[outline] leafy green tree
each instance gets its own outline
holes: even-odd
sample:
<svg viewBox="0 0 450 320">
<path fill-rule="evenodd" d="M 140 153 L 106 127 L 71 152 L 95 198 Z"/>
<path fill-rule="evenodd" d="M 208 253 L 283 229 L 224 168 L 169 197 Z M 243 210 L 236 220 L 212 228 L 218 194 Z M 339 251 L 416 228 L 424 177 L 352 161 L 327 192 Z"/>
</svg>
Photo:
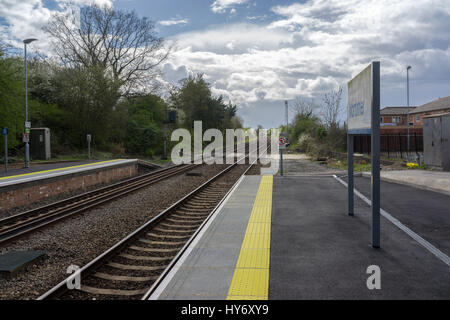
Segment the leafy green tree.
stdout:
<svg viewBox="0 0 450 320">
<path fill-rule="evenodd" d="M 173 91 L 171 95 L 171 103 L 174 108 L 181 111 L 183 116 L 181 122 L 183 126 L 190 129 L 193 128 L 194 121 L 202 121 L 203 130 L 210 128 L 216 128 L 220 130 L 232 127 L 231 119 L 236 115 L 237 105 L 225 104 L 222 97 L 213 97 L 210 89 L 210 85 L 205 81 L 201 73 L 195 76 L 191 76 L 181 81 L 181 87 Z"/>
<path fill-rule="evenodd" d="M 230 120 L 230 128 L 234 129 L 243 128 L 244 120 L 239 116 L 234 115 Z"/>
<path fill-rule="evenodd" d="M 114 128 L 111 119 L 120 96 L 119 88 L 120 84 L 112 78 L 104 68 L 99 66 L 87 68 L 83 67 L 65 68 L 61 68 L 55 75 L 53 82 L 55 89 L 54 97 L 57 104 L 62 109 L 59 129 L 63 131 L 59 133 L 68 142 L 72 145 L 78 147 L 83 147 L 86 143 L 86 134 L 92 134 L 93 140 L 98 147 L 105 146 L 109 139 L 111 132 Z"/>
<path fill-rule="evenodd" d="M 127 152 L 135 154 L 143 154 L 150 156 L 162 153 L 163 129 L 162 130 L 163 122 L 167 120 L 167 104 L 159 97 L 155 95 L 149 94 L 148 95 L 132 97 L 123 101 L 121 105 L 126 108 L 128 117 L 127 121 L 126 130 L 125 147 Z"/>
<path fill-rule="evenodd" d="M 0 127 L 6 127 L 9 129 L 8 142 L 8 148 L 18 148 L 21 144 L 21 135 L 23 131 L 25 118 L 24 103 L 24 91 L 23 60 L 7 55 L 8 46 L 0 43 Z"/>
</svg>

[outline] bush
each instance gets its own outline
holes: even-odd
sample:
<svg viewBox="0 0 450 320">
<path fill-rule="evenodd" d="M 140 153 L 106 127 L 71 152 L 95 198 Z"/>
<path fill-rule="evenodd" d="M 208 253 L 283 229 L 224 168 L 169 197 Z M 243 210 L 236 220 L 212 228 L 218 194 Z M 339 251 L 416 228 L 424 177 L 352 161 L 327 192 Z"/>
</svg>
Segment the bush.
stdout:
<svg viewBox="0 0 450 320">
<path fill-rule="evenodd" d="M 333 126 L 328 130 L 327 140 L 328 144 L 329 144 L 331 149 L 335 151 L 345 151 L 347 147 L 347 131 L 345 127 L 341 127 Z"/>
<path fill-rule="evenodd" d="M 328 133 L 327 134 L 327 130 L 323 127 L 318 127 L 316 131 L 318 139 L 321 141 L 322 141 L 326 138 Z"/>
<path fill-rule="evenodd" d="M 311 155 L 316 158 L 323 157 L 329 157 L 332 155 L 332 151 L 333 151 L 327 143 L 314 143 L 309 153 Z"/>
<path fill-rule="evenodd" d="M 315 142 L 313 138 L 310 134 L 302 134 L 298 140 L 298 146 L 301 152 L 306 152 L 306 153 L 310 152 Z"/>
<path fill-rule="evenodd" d="M 301 152 L 307 153 L 315 157 L 328 157 L 332 156 L 332 153 L 339 150 L 346 150 L 346 137 L 347 131 L 343 128 L 333 127 L 328 130 L 322 126 L 317 126 L 311 130 L 311 133 L 305 133 L 300 136 L 298 140 L 298 147 Z"/>
<path fill-rule="evenodd" d="M 125 148 L 119 144 L 110 143 L 106 145 L 105 144 L 104 151 L 112 153 L 114 155 L 121 155 L 125 154 Z"/>
</svg>

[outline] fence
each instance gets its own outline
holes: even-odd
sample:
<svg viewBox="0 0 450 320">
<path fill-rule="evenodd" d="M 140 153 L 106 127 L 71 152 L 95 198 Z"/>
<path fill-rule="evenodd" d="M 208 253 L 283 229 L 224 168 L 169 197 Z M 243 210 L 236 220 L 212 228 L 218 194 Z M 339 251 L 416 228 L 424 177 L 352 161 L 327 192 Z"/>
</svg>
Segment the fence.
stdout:
<svg viewBox="0 0 450 320">
<path fill-rule="evenodd" d="M 397 134 L 380 134 L 380 152 L 389 158 L 399 158 L 404 159 L 408 158 L 407 145 L 407 139 L 408 135 L 399 133 Z M 371 153 L 371 139 L 370 135 L 359 135 L 354 137 L 354 152 L 361 153 Z M 423 152 L 423 135 L 415 132 L 410 135 L 410 156 L 412 152 L 415 154 Z"/>
</svg>

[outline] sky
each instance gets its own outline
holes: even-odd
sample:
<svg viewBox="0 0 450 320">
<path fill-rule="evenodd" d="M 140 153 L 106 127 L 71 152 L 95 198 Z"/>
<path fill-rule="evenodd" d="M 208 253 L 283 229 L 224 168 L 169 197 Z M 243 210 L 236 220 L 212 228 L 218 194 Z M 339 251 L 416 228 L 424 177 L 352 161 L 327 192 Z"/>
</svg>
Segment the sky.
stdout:
<svg viewBox="0 0 450 320">
<path fill-rule="evenodd" d="M 202 73 L 210 84 L 213 94 L 238 105 L 238 113 L 244 120 L 245 126 L 255 127 L 259 124 L 266 128 L 275 127 L 284 122 L 284 99 L 291 105 L 296 97 L 313 99 L 320 104 L 324 94 L 341 86 L 344 90 L 342 119 L 346 118 L 346 83 L 374 60 L 381 62 L 381 106 L 406 106 L 406 67 L 410 64 L 410 105 L 420 105 L 435 99 L 450 95 L 450 0 L 305 0 L 301 1 L 229 0 L 71 0 L 77 5 L 85 5 L 92 2 L 109 5 L 119 9 L 132 10 L 153 20 L 157 31 L 173 49 L 172 54 L 162 67 L 164 84 L 174 84 L 191 74 Z M 50 41 L 40 29 L 53 12 L 62 10 L 67 0 L 0 0 L 0 38 L 22 48 L 20 40 L 31 37 L 40 39 L 29 46 L 30 51 L 47 52 L 50 48 Z M 291 109 L 289 116 L 294 116 Z"/>
</svg>

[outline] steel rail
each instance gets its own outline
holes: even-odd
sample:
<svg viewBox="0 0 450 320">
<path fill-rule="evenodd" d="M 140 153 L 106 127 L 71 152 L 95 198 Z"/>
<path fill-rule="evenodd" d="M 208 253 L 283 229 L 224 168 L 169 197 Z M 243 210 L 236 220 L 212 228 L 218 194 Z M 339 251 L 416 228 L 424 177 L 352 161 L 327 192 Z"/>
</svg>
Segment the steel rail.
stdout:
<svg viewBox="0 0 450 320">
<path fill-rule="evenodd" d="M 155 171 L 141 176 L 129 179 L 98 189 L 31 210 L 8 217 L 0 219 L 0 228 L 3 224 L 3 227 L 0 231 L 0 245 L 4 244 L 26 234 L 32 232 L 56 222 L 118 198 L 137 190 L 194 168 L 199 165 L 187 164 L 189 165 L 180 165 Z M 19 221 L 18 223 L 14 224 L 15 221 Z M 24 222 L 20 223 L 21 219 Z"/>
<path fill-rule="evenodd" d="M 42 295 L 36 300 L 56 299 L 68 291 L 67 284 L 75 278 L 79 276 L 82 283 L 83 277 L 91 274 L 101 266 L 144 232 L 148 232 L 148 229 L 153 228 L 171 212 L 175 210 L 194 197 L 201 191 L 233 168 L 237 166 L 241 160 L 247 158 L 248 154 L 214 176 L 191 192 L 167 208 L 151 219 L 107 250 L 82 267 L 82 268 L 62 281 Z M 253 166 L 254 162 L 245 170 L 244 175 Z M 211 213 L 210 213 L 206 219 L 210 219 Z M 217 205 L 212 211 L 213 212 L 217 209 Z M 223 198 L 218 202 L 221 203 L 224 198 Z M 174 264 L 170 264 L 171 268 Z M 201 228 L 204 224 L 202 222 Z M 188 240 L 189 243 L 192 242 Z M 182 249 L 186 247 L 185 245 Z"/>
<path fill-rule="evenodd" d="M 179 164 L 171 167 L 158 170 L 136 177 L 131 178 L 117 183 L 94 190 L 33 209 L 14 215 L 0 219 L 0 245 L 4 244 L 36 230 L 71 216 L 88 210 L 137 190 L 191 169 L 201 164 Z M 240 146 L 235 145 L 235 150 Z M 195 154 L 193 160 L 197 160 Z M 13 223 L 18 220 L 20 223 Z"/>
</svg>

